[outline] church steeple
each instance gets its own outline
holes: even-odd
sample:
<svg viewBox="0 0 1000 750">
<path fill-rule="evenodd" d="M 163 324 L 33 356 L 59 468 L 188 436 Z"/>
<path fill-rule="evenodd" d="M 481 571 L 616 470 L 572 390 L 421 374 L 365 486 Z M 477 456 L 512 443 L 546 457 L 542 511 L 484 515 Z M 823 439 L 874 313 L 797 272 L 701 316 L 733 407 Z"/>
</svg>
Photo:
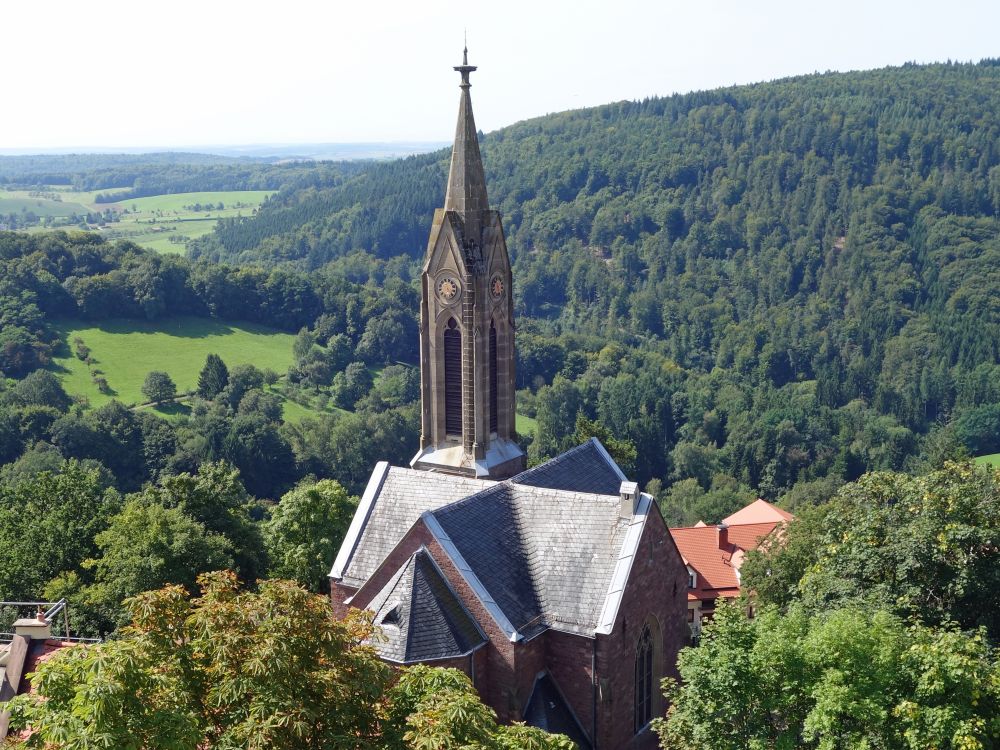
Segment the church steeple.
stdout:
<svg viewBox="0 0 1000 750">
<path fill-rule="evenodd" d="M 444 207 L 435 212 L 422 273 L 421 326 L 421 449 L 410 463 L 414 468 L 500 479 L 517 473 L 525 468 L 525 455 L 516 442 L 515 415 L 514 342 L 512 279 L 500 214 L 489 209 L 483 166 L 471 103 L 469 75 L 477 68 L 468 64 L 467 50 L 463 51 L 463 65 L 454 67 L 461 75 L 460 105 Z"/>
<path fill-rule="evenodd" d="M 489 209 L 484 173 L 471 101 L 469 75 L 478 68 L 468 64 L 467 47 L 463 51 L 463 65 L 453 67 L 461 76 L 461 94 L 457 125 L 450 167 L 444 210 L 463 212 L 485 211 Z"/>
</svg>

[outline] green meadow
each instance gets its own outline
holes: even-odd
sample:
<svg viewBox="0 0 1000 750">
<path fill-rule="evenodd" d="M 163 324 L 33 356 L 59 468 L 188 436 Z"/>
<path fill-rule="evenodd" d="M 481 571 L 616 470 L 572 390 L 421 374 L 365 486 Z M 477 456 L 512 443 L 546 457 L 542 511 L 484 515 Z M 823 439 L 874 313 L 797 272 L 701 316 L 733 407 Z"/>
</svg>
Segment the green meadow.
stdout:
<svg viewBox="0 0 1000 750">
<path fill-rule="evenodd" d="M 252 364 L 262 370 L 270 369 L 282 377 L 293 362 L 294 335 L 256 324 L 192 317 L 177 317 L 155 321 L 115 319 L 94 323 L 63 319 L 55 324 L 63 344 L 51 365 L 69 394 L 85 397 L 91 407 L 99 407 L 114 399 L 126 404 L 141 405 L 147 400 L 140 390 L 148 373 L 155 370 L 168 373 L 177 386 L 178 403 L 149 407 L 168 419 L 188 412 L 185 394 L 196 389 L 198 376 L 208 354 L 217 353 L 230 368 L 240 364 Z M 282 380 L 267 389 L 282 399 L 284 420 L 293 422 L 327 413 L 342 413 L 341 409 L 324 399 L 317 403 L 326 404 L 320 409 L 312 394 L 305 392 L 296 397 L 302 404 L 286 397 L 286 383 Z M 523 436 L 536 434 L 537 421 L 518 413 L 515 427 Z M 74 341 L 77 337 L 90 349 L 91 364 L 85 362 L 74 355 Z M 108 392 L 101 392 L 94 380 L 97 375 L 107 380 Z M 375 380 L 381 376 L 381 368 L 371 370 Z"/>
<path fill-rule="evenodd" d="M 515 426 L 516 432 L 520 435 L 536 435 L 537 431 L 537 420 L 522 414 L 515 414 Z"/>
<path fill-rule="evenodd" d="M 979 465 L 987 465 L 1000 468 L 1000 453 L 993 454 L 976 457 L 974 462 Z"/>
<path fill-rule="evenodd" d="M 196 388 L 198 375 L 209 353 L 217 353 L 230 368 L 239 364 L 251 364 L 283 374 L 292 363 L 293 335 L 249 323 L 229 323 L 213 319 L 180 317 L 160 321 L 112 320 L 91 324 L 78 321 L 61 321 L 57 327 L 66 346 L 61 356 L 54 359 L 53 367 L 60 376 L 67 393 L 85 396 L 92 406 L 99 406 L 113 399 L 129 404 L 145 402 L 141 387 L 146 376 L 152 369 L 167 372 L 175 382 L 180 394 Z M 79 337 L 90 350 L 93 364 L 89 366 L 72 354 L 73 341 Z M 107 380 L 111 393 L 101 393 L 93 382 L 92 369 L 96 369 Z M 289 418 L 298 418 L 312 412 L 304 407 L 286 401 Z M 164 414 L 177 413 L 178 407 L 167 407 Z"/>
<path fill-rule="evenodd" d="M 274 191 L 214 191 L 171 194 L 124 200 L 114 203 L 96 204 L 96 208 L 114 210 L 118 215 L 118 221 L 110 223 L 101 231 L 107 238 L 124 238 L 161 253 L 183 253 L 188 240 L 211 233 L 219 219 L 250 215 Z"/>
<path fill-rule="evenodd" d="M 0 191 L 0 215 L 30 213 L 49 219 L 49 224 L 33 228 L 37 230 L 79 228 L 99 232 L 108 239 L 126 239 L 161 253 L 183 253 L 188 240 L 210 233 L 219 219 L 250 215 L 273 191 L 217 191 L 180 193 L 131 199 L 110 203 L 95 203 L 96 196 L 101 193 L 115 194 L 115 190 L 81 192 L 68 190 L 63 186 L 49 186 L 45 192 L 59 194 L 59 201 L 30 195 L 28 191 Z M 117 220 L 98 226 L 68 223 L 71 216 L 93 212 L 102 213 L 109 210 L 116 212 Z"/>
<path fill-rule="evenodd" d="M 86 213 L 88 209 L 84 205 L 77 201 L 67 197 L 60 201 L 56 201 L 46 198 L 29 196 L 28 191 L 0 191 L 0 215 L 32 213 L 40 217 L 67 217 L 77 214 Z"/>
</svg>

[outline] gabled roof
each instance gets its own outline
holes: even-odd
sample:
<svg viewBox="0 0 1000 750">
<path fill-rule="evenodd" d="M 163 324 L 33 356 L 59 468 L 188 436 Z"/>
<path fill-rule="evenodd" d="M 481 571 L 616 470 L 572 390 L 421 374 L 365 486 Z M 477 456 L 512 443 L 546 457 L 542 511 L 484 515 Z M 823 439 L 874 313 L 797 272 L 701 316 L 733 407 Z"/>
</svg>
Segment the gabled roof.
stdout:
<svg viewBox="0 0 1000 750">
<path fill-rule="evenodd" d="M 430 513 L 518 633 L 527 638 L 549 627 L 581 634 L 592 634 L 597 627 L 630 519 L 619 517 L 619 496 L 575 492 L 520 485 L 516 478 Z"/>
<path fill-rule="evenodd" d="M 720 532 L 717 526 L 702 526 L 671 528 L 670 532 L 687 565 L 697 573 L 697 587 L 689 592 L 689 598 L 714 598 L 718 596 L 738 596 L 740 585 L 739 571 L 745 552 L 753 550 L 779 525 L 775 522 L 727 526 L 727 541 L 720 544 Z"/>
<path fill-rule="evenodd" d="M 730 526 L 738 525 L 788 521 L 794 519 L 792 514 L 762 499 L 758 499 L 740 510 L 725 518 L 723 522 Z"/>
<path fill-rule="evenodd" d="M 359 587 L 366 581 L 422 513 L 462 499 L 496 484 L 497 482 L 390 466 L 385 462 L 379 462 L 374 470 L 330 574 L 350 586 Z"/>
<path fill-rule="evenodd" d="M 521 473 L 511 480 L 517 484 L 579 492 L 613 495 L 618 495 L 621 483 L 627 479 L 624 474 L 597 439 L 592 438 L 586 442 L 546 462 Z"/>
<path fill-rule="evenodd" d="M 524 713 L 524 722 L 530 726 L 539 728 L 547 732 L 565 735 L 575 742 L 580 750 L 589 750 L 592 746 L 585 732 L 564 698 L 550 674 L 546 672 L 537 677 Z"/>
<path fill-rule="evenodd" d="M 497 482 L 377 465 L 332 570 L 331 577 L 359 589 L 420 518 L 498 625 L 513 640 L 529 638 L 549 627 L 583 635 L 610 632 L 646 520 L 655 507 L 649 495 L 641 495 L 631 516 L 620 518 L 619 489 L 625 476 L 595 438 L 551 460 L 504 482 Z"/>
<path fill-rule="evenodd" d="M 468 654 L 486 642 L 485 636 L 444 578 L 424 547 L 410 556 L 367 607 L 375 612 L 374 622 L 381 627 L 382 636 L 374 645 L 384 659 L 400 663 L 410 663 L 457 657 Z"/>
</svg>

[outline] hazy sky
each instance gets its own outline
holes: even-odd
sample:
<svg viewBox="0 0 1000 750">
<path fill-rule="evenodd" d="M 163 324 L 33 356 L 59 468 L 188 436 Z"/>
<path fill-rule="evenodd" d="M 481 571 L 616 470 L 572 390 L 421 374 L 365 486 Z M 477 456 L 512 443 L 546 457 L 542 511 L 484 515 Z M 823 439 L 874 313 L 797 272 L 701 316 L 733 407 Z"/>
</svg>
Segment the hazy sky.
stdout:
<svg viewBox="0 0 1000 750">
<path fill-rule="evenodd" d="M 536 115 L 572 108 L 828 70 L 866 69 L 912 61 L 972 60 L 1000 56 L 1000 4 L 997 0 L 936 2 L 889 0 L 659 0 L 441 2 L 358 0 L 272 0 L 68 1 L 10 0 L 0 16 L 0 148 L 95 146 L 149 146 L 409 140 L 450 141 L 457 107 L 458 77 L 450 68 L 460 62 L 463 29 L 467 29 L 471 63 L 481 67 L 471 80 L 478 127 L 487 131 Z"/>
</svg>

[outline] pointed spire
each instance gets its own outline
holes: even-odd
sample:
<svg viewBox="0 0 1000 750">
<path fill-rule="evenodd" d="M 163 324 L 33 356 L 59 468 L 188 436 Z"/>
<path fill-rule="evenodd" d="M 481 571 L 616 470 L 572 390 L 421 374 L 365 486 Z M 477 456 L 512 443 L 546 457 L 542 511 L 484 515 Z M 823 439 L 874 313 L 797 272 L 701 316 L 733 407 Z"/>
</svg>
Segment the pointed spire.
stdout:
<svg viewBox="0 0 1000 750">
<path fill-rule="evenodd" d="M 461 93 L 457 127 L 452 155 L 444 210 L 454 210 L 462 213 L 484 211 L 489 209 L 483 168 L 469 90 L 471 86 L 469 79 L 470 73 L 476 70 L 476 66 L 468 65 L 467 46 L 463 51 L 463 65 L 453 68 L 461 74 Z M 472 224 L 478 227 L 479 215 L 465 217 L 466 221 L 472 218 Z"/>
</svg>

